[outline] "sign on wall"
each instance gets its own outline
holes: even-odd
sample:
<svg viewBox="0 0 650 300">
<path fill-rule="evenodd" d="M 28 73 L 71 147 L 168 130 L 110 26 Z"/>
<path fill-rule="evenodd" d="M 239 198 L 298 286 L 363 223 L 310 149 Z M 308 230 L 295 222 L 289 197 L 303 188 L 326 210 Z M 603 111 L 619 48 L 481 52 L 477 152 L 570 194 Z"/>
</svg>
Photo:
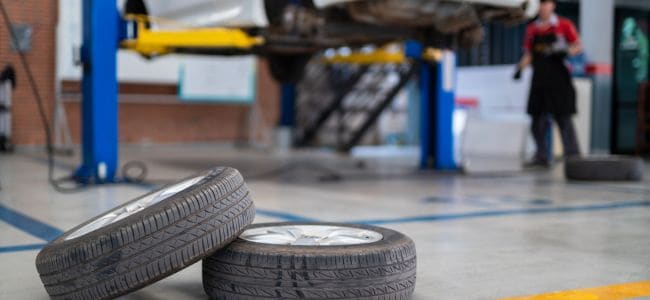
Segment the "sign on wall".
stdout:
<svg viewBox="0 0 650 300">
<path fill-rule="evenodd" d="M 251 56 L 244 57 L 214 57 L 207 61 L 200 59 L 189 59 L 184 61 L 181 68 L 179 87 L 179 98 L 184 101 L 217 102 L 226 102 L 242 104 L 251 103 L 255 100 L 256 82 L 256 74 L 255 57 Z"/>
</svg>

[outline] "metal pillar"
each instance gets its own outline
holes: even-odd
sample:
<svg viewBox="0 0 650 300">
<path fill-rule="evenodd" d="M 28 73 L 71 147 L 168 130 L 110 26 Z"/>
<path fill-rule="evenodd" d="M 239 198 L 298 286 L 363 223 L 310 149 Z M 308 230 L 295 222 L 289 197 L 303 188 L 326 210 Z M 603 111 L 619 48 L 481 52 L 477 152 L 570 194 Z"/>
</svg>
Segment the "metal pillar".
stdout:
<svg viewBox="0 0 650 300">
<path fill-rule="evenodd" d="M 280 116 L 277 128 L 276 128 L 274 145 L 275 144 L 276 149 L 284 151 L 291 149 L 294 145 L 293 130 L 295 123 L 296 90 L 294 84 L 283 83 L 281 87 L 280 112 Z"/>
<path fill-rule="evenodd" d="M 433 78 L 435 75 L 432 67 L 428 62 L 420 61 L 420 75 L 419 79 L 420 89 L 420 149 L 421 147 L 420 166 L 421 169 L 428 169 L 432 167 L 435 154 L 434 149 L 435 145 L 434 136 L 434 126 L 433 121 L 435 112 L 433 103 L 435 103 L 435 85 L 433 85 Z"/>
<path fill-rule="evenodd" d="M 97 0 L 83 0 L 83 43 L 81 56 L 83 64 L 82 95 L 82 164 L 75 174 L 79 182 L 90 183 L 105 183 L 114 181 L 118 160 L 118 86 L 116 73 L 118 44 L 120 39 L 119 28 L 121 24 L 115 1 Z"/>
<path fill-rule="evenodd" d="M 454 170 L 457 168 L 455 160 L 454 150 L 453 117 L 455 106 L 456 65 L 456 54 L 450 51 L 445 51 L 441 61 L 433 68 L 437 71 L 435 100 L 434 98 L 431 102 L 435 101 L 435 126 L 436 138 L 434 164 L 435 168 L 439 170 Z"/>
<path fill-rule="evenodd" d="M 407 42 L 406 51 L 407 56 L 416 58 L 420 66 L 420 122 L 420 137 L 421 151 L 420 168 L 425 169 L 434 168 L 438 170 L 457 170 L 454 154 L 453 115 L 455 107 L 456 63 L 456 58 L 454 53 L 450 51 L 443 51 L 440 61 L 434 62 L 429 62 L 422 59 L 423 47 L 413 42 Z"/>
<path fill-rule="evenodd" d="M 591 152 L 595 154 L 607 154 L 611 152 L 612 122 L 612 102 L 613 76 L 612 72 L 614 57 L 614 22 L 615 0 L 604 0 L 594 1 L 580 0 L 580 20 L 582 40 L 589 64 L 598 66 L 598 72 L 591 74 L 594 88 L 593 92 L 592 117 L 591 149 L 582 149 L 587 153 Z"/>
<path fill-rule="evenodd" d="M 13 91 L 13 84 L 12 80 L 8 79 L 2 78 L 0 84 L 0 152 L 11 152 L 13 149 L 13 145 L 11 144 L 12 122 L 12 116 L 11 112 Z"/>
</svg>

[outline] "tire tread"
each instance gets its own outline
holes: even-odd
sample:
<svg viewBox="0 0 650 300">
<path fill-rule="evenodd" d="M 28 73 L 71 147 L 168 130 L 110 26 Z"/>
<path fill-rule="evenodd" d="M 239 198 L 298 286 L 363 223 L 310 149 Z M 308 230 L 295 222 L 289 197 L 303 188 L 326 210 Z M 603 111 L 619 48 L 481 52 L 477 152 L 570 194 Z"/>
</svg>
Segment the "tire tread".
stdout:
<svg viewBox="0 0 650 300">
<path fill-rule="evenodd" d="M 259 244 L 239 239 L 232 244 L 203 260 L 203 275 L 204 289 L 211 299 L 235 300 L 240 299 L 337 299 L 397 300 L 409 299 L 415 287 L 417 258 L 413 241 L 398 233 L 391 231 L 394 236 L 388 240 L 365 245 L 357 245 L 352 248 L 345 246 L 320 246 L 320 252 L 313 252 L 307 247 L 299 247 Z"/>
<path fill-rule="evenodd" d="M 169 204 L 127 217 L 129 221 L 112 228 L 107 227 L 105 233 L 89 234 L 69 241 L 59 238 L 42 250 L 37 257 L 37 268 L 47 291 L 53 299 L 105 299 L 117 297 L 150 284 L 176 272 L 209 255 L 234 240 L 244 228 L 252 222 L 255 214 L 254 205 L 250 197 L 250 193 L 241 176 L 236 170 L 229 168 L 213 170 L 209 179 L 190 190 L 186 190 L 165 200 Z"/>
</svg>

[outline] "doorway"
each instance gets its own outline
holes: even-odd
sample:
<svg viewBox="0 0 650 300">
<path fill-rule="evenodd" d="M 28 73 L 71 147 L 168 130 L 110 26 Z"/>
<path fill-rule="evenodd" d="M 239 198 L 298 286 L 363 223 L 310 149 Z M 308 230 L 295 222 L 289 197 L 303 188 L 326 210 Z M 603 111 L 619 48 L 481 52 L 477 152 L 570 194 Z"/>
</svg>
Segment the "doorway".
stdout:
<svg viewBox="0 0 650 300">
<path fill-rule="evenodd" d="M 648 37 L 648 25 L 650 18 L 650 12 L 646 10 L 620 8 L 616 10 L 615 25 L 615 60 L 614 87 L 612 143 L 612 152 L 620 154 L 630 154 L 635 152 L 636 148 L 637 115 L 640 85 L 648 81 L 648 73 L 650 65 L 650 47 Z"/>
</svg>

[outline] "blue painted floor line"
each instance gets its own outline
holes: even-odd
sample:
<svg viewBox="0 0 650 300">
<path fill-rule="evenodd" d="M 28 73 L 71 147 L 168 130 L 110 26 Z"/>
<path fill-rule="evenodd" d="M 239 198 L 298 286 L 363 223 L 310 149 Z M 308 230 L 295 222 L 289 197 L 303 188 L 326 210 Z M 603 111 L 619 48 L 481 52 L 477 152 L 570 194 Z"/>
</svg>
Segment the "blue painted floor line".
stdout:
<svg viewBox="0 0 650 300">
<path fill-rule="evenodd" d="M 427 215 L 410 217 L 386 219 L 362 220 L 350 222 L 350 223 L 376 225 L 396 224 L 422 222 L 433 222 L 448 221 L 464 219 L 471 219 L 493 217 L 521 215 L 531 215 L 557 213 L 571 213 L 608 210 L 641 207 L 650 207 L 650 201 L 636 201 L 634 202 L 628 202 L 605 204 L 579 206 L 557 207 L 533 208 L 506 210 L 487 211 L 463 213 L 451 214 Z"/>
<path fill-rule="evenodd" d="M 45 241 L 50 241 L 62 234 L 62 231 L 54 227 L 32 218 L 26 215 L 0 204 L 0 220 L 1 220 L 31 235 L 39 238 Z"/>
<path fill-rule="evenodd" d="M 411 217 L 367 220 L 352 221 L 347 223 L 378 225 L 382 225 L 424 222 L 436 222 L 506 216 L 546 214 L 555 213 L 573 213 L 593 211 L 600 211 L 639 207 L 650 207 L 650 201 L 633 201 L 627 202 L 592 205 L 561 207 L 529 208 L 523 209 L 502 210 L 449 214 L 428 215 Z M 0 219 L 20 229 L 33 235 L 48 241 L 53 239 L 62 233 L 61 231 L 44 223 L 37 221 L 10 209 L 0 205 Z M 260 215 L 280 219 L 284 221 L 301 222 L 314 222 L 319 220 L 289 213 L 256 208 L 256 213 Z M 16 252 L 21 251 L 37 250 L 45 246 L 39 243 L 34 245 L 24 245 L 0 247 L 0 253 Z"/>
<path fill-rule="evenodd" d="M 8 253 L 26 251 L 39 250 L 43 248 L 47 244 L 33 244 L 31 245 L 24 245 L 10 246 L 0 247 L 0 254 L 3 253 Z"/>
<path fill-rule="evenodd" d="M 544 207 L 535 207 L 514 209 L 494 210 L 449 214 L 438 214 L 406 217 L 364 220 L 353 221 L 348 223 L 383 225 L 422 222 L 437 222 L 470 219 L 510 216 L 516 216 L 561 213 L 574 213 L 594 211 L 600 211 L 640 207 L 650 207 L 650 200 L 632 201 L 576 206 Z M 0 219 L 20 229 L 44 240 L 49 241 L 61 234 L 61 231 L 51 226 L 38 221 L 18 212 L 5 207 L 0 204 Z M 317 219 L 285 212 L 256 208 L 257 215 L 295 222 L 302 221 L 318 221 Z M 629 189 L 625 187 L 589 185 L 579 185 L 573 185 L 580 188 L 588 187 L 621 192 L 645 192 L 646 190 Z M 38 249 L 39 245 L 0 247 L 0 252 L 24 251 L 32 249 Z M 157 186 L 144 183 L 133 185 L 148 191 L 153 190 Z M 60 167 L 69 168 L 70 166 L 56 164 Z M 37 158 L 31 157 L 37 161 L 48 162 Z"/>
</svg>

